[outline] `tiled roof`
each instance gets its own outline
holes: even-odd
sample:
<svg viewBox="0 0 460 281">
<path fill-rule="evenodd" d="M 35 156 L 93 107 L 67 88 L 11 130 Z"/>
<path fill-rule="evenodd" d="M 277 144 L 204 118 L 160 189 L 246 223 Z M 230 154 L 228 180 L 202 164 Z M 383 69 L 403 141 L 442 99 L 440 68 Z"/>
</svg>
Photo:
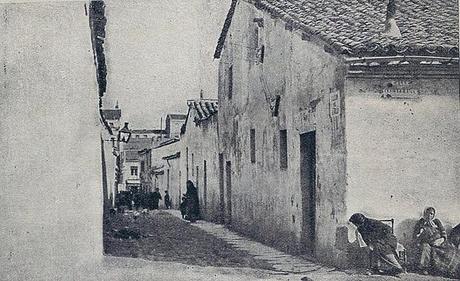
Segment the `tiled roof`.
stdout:
<svg viewBox="0 0 460 281">
<path fill-rule="evenodd" d="M 119 120 L 121 117 L 121 109 L 102 109 L 102 113 L 105 119 L 108 120 Z"/>
<path fill-rule="evenodd" d="M 169 117 L 171 119 L 177 119 L 184 120 L 186 119 L 186 115 L 184 114 L 168 114 L 167 117 Z"/>
<path fill-rule="evenodd" d="M 134 161 L 139 160 L 139 156 L 138 151 L 137 151 L 129 150 L 131 151 L 126 151 L 125 154 L 125 160 L 128 161 Z"/>
<path fill-rule="evenodd" d="M 458 2 L 454 0 L 396 0 L 396 8 L 395 19 L 401 34 L 401 38 L 393 38 L 382 35 L 385 25 L 388 1 L 380 0 L 256 0 L 255 5 L 258 9 L 266 11 L 275 17 L 282 18 L 290 27 L 301 29 L 305 34 L 305 38 L 311 36 L 318 36 L 329 44 L 338 52 L 352 56 L 362 56 L 369 55 L 378 56 L 395 55 L 458 56 L 459 39 L 458 18 Z"/>
<path fill-rule="evenodd" d="M 202 99 L 198 100 L 191 100 L 187 101 L 187 105 L 188 105 L 190 109 L 194 109 L 196 113 L 195 117 L 193 121 L 196 123 L 198 123 L 202 121 L 207 119 L 218 112 L 218 104 L 217 100 L 211 99 Z"/>
<path fill-rule="evenodd" d="M 141 150 L 146 149 L 152 148 L 153 142 L 151 138 L 133 138 L 133 136 L 132 135 L 128 143 L 125 143 L 123 146 L 123 150 L 135 150 L 136 152 Z"/>
</svg>

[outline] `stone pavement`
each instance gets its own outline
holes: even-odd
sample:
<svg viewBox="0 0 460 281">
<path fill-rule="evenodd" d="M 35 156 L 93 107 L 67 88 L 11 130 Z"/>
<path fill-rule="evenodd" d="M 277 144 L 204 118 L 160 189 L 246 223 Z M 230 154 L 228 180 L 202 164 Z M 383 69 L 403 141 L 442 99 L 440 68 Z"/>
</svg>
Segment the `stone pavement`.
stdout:
<svg viewBox="0 0 460 281">
<path fill-rule="evenodd" d="M 200 221 L 190 224 L 227 242 L 237 249 L 243 251 L 257 259 L 263 260 L 272 265 L 274 270 L 282 274 L 286 274 L 289 280 L 317 281 L 328 280 L 355 281 L 364 280 L 390 280 L 431 281 L 451 280 L 453 279 L 431 276 L 423 276 L 418 274 L 410 273 L 403 274 L 399 277 L 375 275 L 369 276 L 354 270 L 350 270 L 342 271 L 335 268 L 321 265 L 296 256 L 290 255 L 242 236 L 226 228 L 222 225 L 200 220 Z M 176 217 L 181 218 L 180 212 L 176 210 L 162 210 Z"/>
<path fill-rule="evenodd" d="M 293 256 L 239 235 L 233 231 L 229 230 L 222 225 L 200 220 L 192 224 L 195 226 L 227 242 L 237 249 L 247 252 L 250 255 L 257 259 L 263 260 L 272 265 L 275 270 L 278 271 L 288 273 L 293 273 L 324 272 L 329 272 L 336 271 L 336 269 L 319 265 L 299 257 Z M 177 217 L 181 218 L 180 212 L 175 210 L 165 210 L 165 211 Z"/>
</svg>

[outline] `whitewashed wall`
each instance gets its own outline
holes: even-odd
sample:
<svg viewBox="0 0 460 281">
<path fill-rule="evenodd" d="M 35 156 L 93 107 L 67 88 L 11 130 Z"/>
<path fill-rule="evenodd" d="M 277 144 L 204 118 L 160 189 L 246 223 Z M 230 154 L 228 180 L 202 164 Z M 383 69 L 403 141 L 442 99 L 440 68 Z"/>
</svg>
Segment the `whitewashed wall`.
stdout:
<svg viewBox="0 0 460 281">
<path fill-rule="evenodd" d="M 98 95 L 91 46 L 89 25 L 83 1 L 72 2 L 0 4 L 0 61 L 2 65 L 0 75 L 0 154 L 0 184 L 1 188 L 0 203 L 0 215 L 2 223 L 0 230 L 0 280 L 60 280 L 68 268 L 73 268 L 83 263 L 99 260 L 102 256 L 102 207 L 100 131 L 98 116 Z"/>
</svg>

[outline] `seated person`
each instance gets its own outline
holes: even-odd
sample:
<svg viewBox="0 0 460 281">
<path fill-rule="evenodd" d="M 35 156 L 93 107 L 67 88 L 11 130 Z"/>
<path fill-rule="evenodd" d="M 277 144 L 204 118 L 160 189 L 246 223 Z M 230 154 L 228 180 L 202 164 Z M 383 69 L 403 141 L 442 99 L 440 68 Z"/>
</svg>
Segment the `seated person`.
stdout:
<svg viewBox="0 0 460 281">
<path fill-rule="evenodd" d="M 424 215 L 415 226 L 414 231 L 414 237 L 419 247 L 419 261 L 418 266 L 424 275 L 430 273 L 448 276 L 446 277 L 460 278 L 460 249 L 453 243 L 450 237 L 448 243 L 446 243 L 447 238 L 446 231 L 441 221 L 435 218 L 435 210 L 433 207 L 429 207 L 424 211 Z M 455 229 L 450 233 L 455 236 L 456 231 Z"/>
<path fill-rule="evenodd" d="M 435 210 L 432 206 L 425 209 L 423 217 L 418 221 L 414 228 L 413 236 L 416 242 L 419 249 L 418 269 L 424 274 L 427 275 L 431 267 L 432 247 L 439 247 L 445 242 L 447 238 L 446 231 L 443 225 L 439 219 L 435 218 Z"/>
<path fill-rule="evenodd" d="M 366 218 L 363 214 L 357 213 L 350 217 L 349 221 L 355 225 L 363 240 L 367 245 L 371 252 L 373 264 L 370 266 L 375 273 L 380 273 L 392 275 L 398 275 L 404 271 L 402 267 L 399 263 L 396 257 L 397 255 L 396 250 L 397 244 L 397 240 L 392 231 L 391 227 L 380 221 L 368 218 Z"/>
</svg>

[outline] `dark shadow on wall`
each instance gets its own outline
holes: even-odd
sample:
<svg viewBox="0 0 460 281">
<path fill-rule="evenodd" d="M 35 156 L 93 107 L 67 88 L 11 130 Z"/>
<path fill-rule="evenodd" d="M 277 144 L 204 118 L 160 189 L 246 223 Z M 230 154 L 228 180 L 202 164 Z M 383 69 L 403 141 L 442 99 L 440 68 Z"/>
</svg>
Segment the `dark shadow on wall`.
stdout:
<svg viewBox="0 0 460 281">
<path fill-rule="evenodd" d="M 352 268 L 365 268 L 369 267 L 369 251 L 367 247 L 360 247 L 359 243 L 357 239 L 353 242 L 349 242 L 348 237 L 348 226 L 341 226 L 336 228 L 336 242 L 335 247 L 339 250 L 337 262 L 336 266 L 343 269 Z"/>
</svg>

